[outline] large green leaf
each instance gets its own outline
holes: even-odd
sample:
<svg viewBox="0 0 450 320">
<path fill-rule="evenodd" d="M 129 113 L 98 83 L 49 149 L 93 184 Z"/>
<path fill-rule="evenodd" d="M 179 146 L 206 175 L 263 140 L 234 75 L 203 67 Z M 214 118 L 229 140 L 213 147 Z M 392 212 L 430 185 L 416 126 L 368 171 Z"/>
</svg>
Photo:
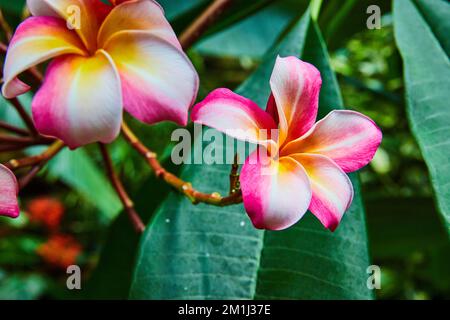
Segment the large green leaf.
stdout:
<svg viewBox="0 0 450 320">
<path fill-rule="evenodd" d="M 194 206 L 186 199 L 174 193 L 165 201 L 147 230 L 142 240 L 130 296 L 137 299 L 220 299 L 285 298 L 300 299 L 304 298 L 369 299 L 373 296 L 366 286 L 366 269 L 369 264 L 364 216 L 357 179 L 353 176 L 356 194 L 353 204 L 335 234 L 325 230 L 310 213 L 295 226 L 281 232 L 260 231 L 253 228 L 245 213 L 242 204 L 221 209 L 204 205 Z M 320 102 L 322 115 L 331 110 L 330 106 L 341 107 L 342 103 L 335 77 L 329 66 L 327 53 L 318 31 L 310 21 L 309 12 L 291 30 L 278 48 L 269 54 L 260 68 L 238 91 L 263 105 L 269 94 L 269 78 L 277 54 L 301 56 L 314 64 L 321 70 L 324 83 Z M 183 177 L 203 190 L 227 192 L 229 167 L 225 165 L 202 166 L 190 165 L 185 167 Z"/>
<path fill-rule="evenodd" d="M 420 250 L 426 250 L 430 248 L 437 248 L 442 246 L 448 244 L 447 232 L 443 226 L 435 207 L 432 198 L 424 198 L 420 197 L 408 198 L 394 198 L 376 197 L 376 198 L 365 201 L 367 214 L 368 230 L 371 252 L 373 259 L 380 259 L 384 258 L 397 259 L 410 256 Z"/>
<path fill-rule="evenodd" d="M 160 0 L 158 1 L 164 9 L 166 17 L 170 20 L 175 19 L 186 13 L 196 9 L 208 3 L 208 0 L 192 0 L 188 1 L 182 0 Z"/>
<path fill-rule="evenodd" d="M 277 39 L 279 35 L 298 15 L 300 9 L 304 10 L 310 1 L 302 0 L 281 0 L 279 1 L 273 1 L 273 3 L 262 10 L 257 11 L 256 13 L 224 30 L 210 37 L 199 43 L 196 47 L 200 53 L 209 55 L 222 56 L 232 56 L 239 57 L 246 56 L 256 58 L 263 57 Z"/>
<path fill-rule="evenodd" d="M 78 149 L 74 151 L 65 149 L 52 160 L 48 165 L 48 170 L 50 175 L 58 179 L 78 192 L 82 197 L 100 210 L 100 219 L 103 223 L 107 224 L 113 220 L 121 211 L 122 205 L 118 197 L 112 188 L 108 179 L 105 175 L 104 170 L 97 165 L 90 157 L 88 153 L 83 149 Z"/>
<path fill-rule="evenodd" d="M 448 48 L 448 36 L 450 32 L 450 25 L 447 20 L 450 13 L 450 4 L 442 0 L 433 0 L 419 1 L 403 0 L 394 2 L 394 12 L 395 34 L 398 45 L 404 61 L 404 68 L 409 121 L 412 130 L 417 140 L 429 170 L 439 209 L 443 216 L 448 228 L 450 228 L 450 147 L 449 130 L 450 108 L 449 104 L 450 98 L 450 64 Z"/>
<path fill-rule="evenodd" d="M 371 16 L 367 12 L 367 8 L 372 5 L 377 5 L 380 9 L 381 15 L 389 14 L 390 10 L 391 1 L 387 0 L 379 0 L 375 1 L 369 0 L 347 0 L 345 1 L 335 0 L 324 2 L 319 19 L 319 24 L 323 29 L 324 37 L 329 48 L 331 50 L 345 46 L 348 39 L 355 34 L 362 31 L 367 30 L 367 19 Z"/>
</svg>

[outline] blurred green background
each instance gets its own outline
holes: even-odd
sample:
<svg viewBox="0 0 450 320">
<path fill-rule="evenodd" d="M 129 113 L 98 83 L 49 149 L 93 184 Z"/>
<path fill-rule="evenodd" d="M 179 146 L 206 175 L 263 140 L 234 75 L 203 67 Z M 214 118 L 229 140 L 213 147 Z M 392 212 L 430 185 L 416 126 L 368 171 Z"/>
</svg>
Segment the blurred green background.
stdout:
<svg viewBox="0 0 450 320">
<path fill-rule="evenodd" d="M 405 109 L 402 61 L 395 42 L 390 1 L 352 1 L 324 1 L 318 21 L 330 51 L 332 66 L 337 75 L 346 107 L 367 114 L 383 129 L 384 140 L 372 163 L 361 172 L 362 192 L 366 210 L 371 262 L 380 266 L 382 271 L 382 288 L 375 292 L 378 299 L 450 299 L 450 263 L 448 235 L 435 207 L 427 168 L 409 128 Z M 55 159 L 26 190 L 21 196 L 22 216 L 15 221 L 0 217 L 0 299 L 62 299 L 72 297 L 65 288 L 65 265 L 77 262 L 84 271 L 84 297 L 101 298 L 108 289 L 97 286 L 108 278 L 108 263 L 125 270 L 134 262 L 117 259 L 123 252 L 103 252 L 106 243 L 113 247 L 112 242 L 121 242 L 121 250 L 133 249 L 137 244 L 137 236 L 133 235 L 129 222 L 120 214 L 120 205 L 102 172 L 101 158 L 95 148 L 90 147 L 72 153 L 64 152 Z M 256 69 L 265 53 L 286 29 L 306 8 L 308 1 L 256 1 L 251 5 L 239 2 L 188 52 L 201 77 L 200 99 L 217 87 L 236 88 Z M 136 200 L 140 213 L 148 219 L 169 191 L 161 182 L 155 180 L 141 158 L 120 139 L 112 147 L 114 161 L 126 185 Z M 176 126 L 164 124 L 148 127 L 131 120 L 133 126 L 145 142 L 166 160 L 170 154 L 170 133 Z M 180 31 L 204 8 L 208 1 L 174 1 L 166 0 L 161 2 L 176 31 Z M 15 26 L 23 14 L 23 1 L 0 0 L 0 7 L 11 25 Z M 382 10 L 382 28 L 373 30 L 365 28 L 367 16 L 365 9 L 372 2 L 378 3 Z M 4 101 L 0 101 L 0 119 L 20 124 L 19 120 Z M 127 274 L 124 281 L 115 284 L 117 290 L 127 288 Z M 0 154 L 0 161 L 3 162 L 19 154 Z M 28 106 L 31 98 L 27 95 L 21 98 Z M 180 170 L 165 161 L 175 171 Z"/>
</svg>

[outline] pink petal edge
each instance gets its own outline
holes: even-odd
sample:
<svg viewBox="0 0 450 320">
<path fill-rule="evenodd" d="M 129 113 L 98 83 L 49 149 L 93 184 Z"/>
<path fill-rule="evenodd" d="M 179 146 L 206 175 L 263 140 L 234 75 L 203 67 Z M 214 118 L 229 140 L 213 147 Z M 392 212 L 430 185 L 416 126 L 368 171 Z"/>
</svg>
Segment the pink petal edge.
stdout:
<svg viewBox="0 0 450 320">
<path fill-rule="evenodd" d="M 312 198 L 309 209 L 319 220 L 324 226 L 332 231 L 336 229 L 342 218 L 345 212 L 350 206 L 353 199 L 353 187 L 349 178 L 343 170 L 332 160 L 324 156 L 316 154 L 308 154 L 304 153 L 291 155 L 289 156 L 298 161 L 305 169 L 311 182 L 312 194 Z"/>
<path fill-rule="evenodd" d="M 318 109 L 319 95 L 322 82 L 320 73 L 316 67 L 293 56 L 283 58 L 278 55 L 270 81 L 273 99 L 269 99 L 268 110 L 272 110 L 276 107 L 278 114 L 280 129 L 281 142 L 293 140 L 301 136 L 309 130 L 314 124 L 316 120 Z"/>
<path fill-rule="evenodd" d="M 320 154 L 328 157 L 338 164 L 346 173 L 358 170 L 368 164 L 373 158 L 382 140 L 382 132 L 375 122 L 368 117 L 358 112 L 347 110 L 335 110 L 319 121 L 303 136 L 285 145 L 281 151 L 281 155 L 288 155 L 294 153 L 311 153 Z"/>
<path fill-rule="evenodd" d="M 17 198 L 19 190 L 17 180 L 14 174 L 5 166 L 0 164 L 0 215 L 8 216 L 12 218 L 18 218 L 20 211 Z"/>
</svg>

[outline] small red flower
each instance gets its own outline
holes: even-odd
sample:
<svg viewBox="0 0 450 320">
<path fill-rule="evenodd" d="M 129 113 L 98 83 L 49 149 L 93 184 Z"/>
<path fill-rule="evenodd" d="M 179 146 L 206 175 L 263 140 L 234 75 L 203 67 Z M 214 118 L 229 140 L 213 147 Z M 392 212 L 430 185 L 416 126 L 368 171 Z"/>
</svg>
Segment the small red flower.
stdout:
<svg viewBox="0 0 450 320">
<path fill-rule="evenodd" d="M 32 222 L 42 223 L 44 225 L 50 230 L 56 230 L 60 225 L 65 209 L 62 203 L 58 200 L 53 198 L 47 197 L 42 197 L 32 200 L 28 205 L 28 213 Z"/>
<path fill-rule="evenodd" d="M 82 246 L 78 243 L 76 239 L 69 235 L 57 234 L 50 237 L 47 242 L 38 247 L 37 254 L 47 263 L 54 267 L 59 268 L 65 269 L 71 265 L 76 264 L 78 258 L 82 252 Z"/>
</svg>

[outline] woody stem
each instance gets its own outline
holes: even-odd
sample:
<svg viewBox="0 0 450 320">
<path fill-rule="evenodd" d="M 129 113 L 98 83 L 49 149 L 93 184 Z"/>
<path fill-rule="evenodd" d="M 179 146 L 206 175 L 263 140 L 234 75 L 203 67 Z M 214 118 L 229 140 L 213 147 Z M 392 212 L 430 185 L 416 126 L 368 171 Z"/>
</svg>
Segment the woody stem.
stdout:
<svg viewBox="0 0 450 320">
<path fill-rule="evenodd" d="M 29 132 L 28 131 L 18 127 L 14 126 L 2 121 L 0 121 L 0 129 L 2 129 L 18 135 L 21 136 L 28 136 Z"/>
<path fill-rule="evenodd" d="M 21 168 L 34 166 L 38 165 L 42 165 L 42 166 L 59 153 L 65 146 L 63 142 L 58 140 L 51 145 L 42 153 L 38 155 L 34 156 L 27 157 L 19 159 L 13 159 L 7 162 L 5 166 L 12 170 L 16 170 Z"/>
<path fill-rule="evenodd" d="M 5 166 L 12 170 L 15 170 L 26 167 L 32 167 L 30 171 L 21 178 L 19 180 L 19 188 L 22 189 L 28 185 L 30 181 L 34 178 L 47 163 L 50 160 L 54 157 L 63 149 L 65 145 L 62 141 L 55 141 L 49 148 L 39 155 L 24 158 L 20 159 L 13 159 L 6 163 Z"/>
<path fill-rule="evenodd" d="M 21 103 L 17 98 L 11 98 L 13 99 L 9 99 L 9 100 L 19 114 L 22 119 L 29 130 L 33 136 L 37 136 L 39 134 L 38 133 L 31 118 L 25 110 L 25 109 Z"/>
<path fill-rule="evenodd" d="M 122 132 L 125 138 L 131 146 L 145 158 L 148 164 L 152 169 L 157 177 L 163 180 L 168 184 L 187 197 L 195 204 L 200 203 L 204 203 L 217 206 L 225 206 L 235 204 L 242 202 L 242 196 L 239 190 L 227 196 L 223 197 L 216 193 L 209 194 L 198 191 L 188 182 L 185 181 L 166 170 L 157 159 L 157 155 L 146 147 L 136 136 L 131 130 L 125 122 L 122 123 Z"/>
<path fill-rule="evenodd" d="M 190 183 L 183 180 L 166 170 L 157 159 L 157 155 L 146 147 L 138 138 L 125 122 L 122 123 L 122 132 L 125 138 L 133 148 L 141 154 L 155 173 L 155 175 L 189 198 L 191 202 L 195 204 L 200 203 L 204 203 L 217 206 L 225 206 L 240 203 L 242 202 L 242 195 L 236 186 L 238 184 L 237 165 L 233 166 L 232 172 L 230 176 L 230 195 L 223 197 L 216 192 L 210 194 L 201 192 L 194 189 Z M 232 0 L 216 0 L 180 35 L 180 42 L 185 51 L 197 41 L 212 23 L 213 24 L 232 2 Z"/>
<path fill-rule="evenodd" d="M 232 2 L 232 0 L 215 0 L 206 9 L 185 31 L 181 34 L 179 39 L 182 46 L 185 50 L 193 45 L 198 38 L 207 30 L 209 26 L 213 24 L 217 19 L 227 8 Z"/>
<path fill-rule="evenodd" d="M 131 200 L 124 187 L 115 170 L 109 153 L 106 146 L 103 144 L 99 143 L 100 150 L 105 164 L 110 181 L 122 203 L 134 228 L 137 233 L 143 233 L 145 229 L 145 226 L 140 217 L 135 210 L 133 201 Z"/>
</svg>

